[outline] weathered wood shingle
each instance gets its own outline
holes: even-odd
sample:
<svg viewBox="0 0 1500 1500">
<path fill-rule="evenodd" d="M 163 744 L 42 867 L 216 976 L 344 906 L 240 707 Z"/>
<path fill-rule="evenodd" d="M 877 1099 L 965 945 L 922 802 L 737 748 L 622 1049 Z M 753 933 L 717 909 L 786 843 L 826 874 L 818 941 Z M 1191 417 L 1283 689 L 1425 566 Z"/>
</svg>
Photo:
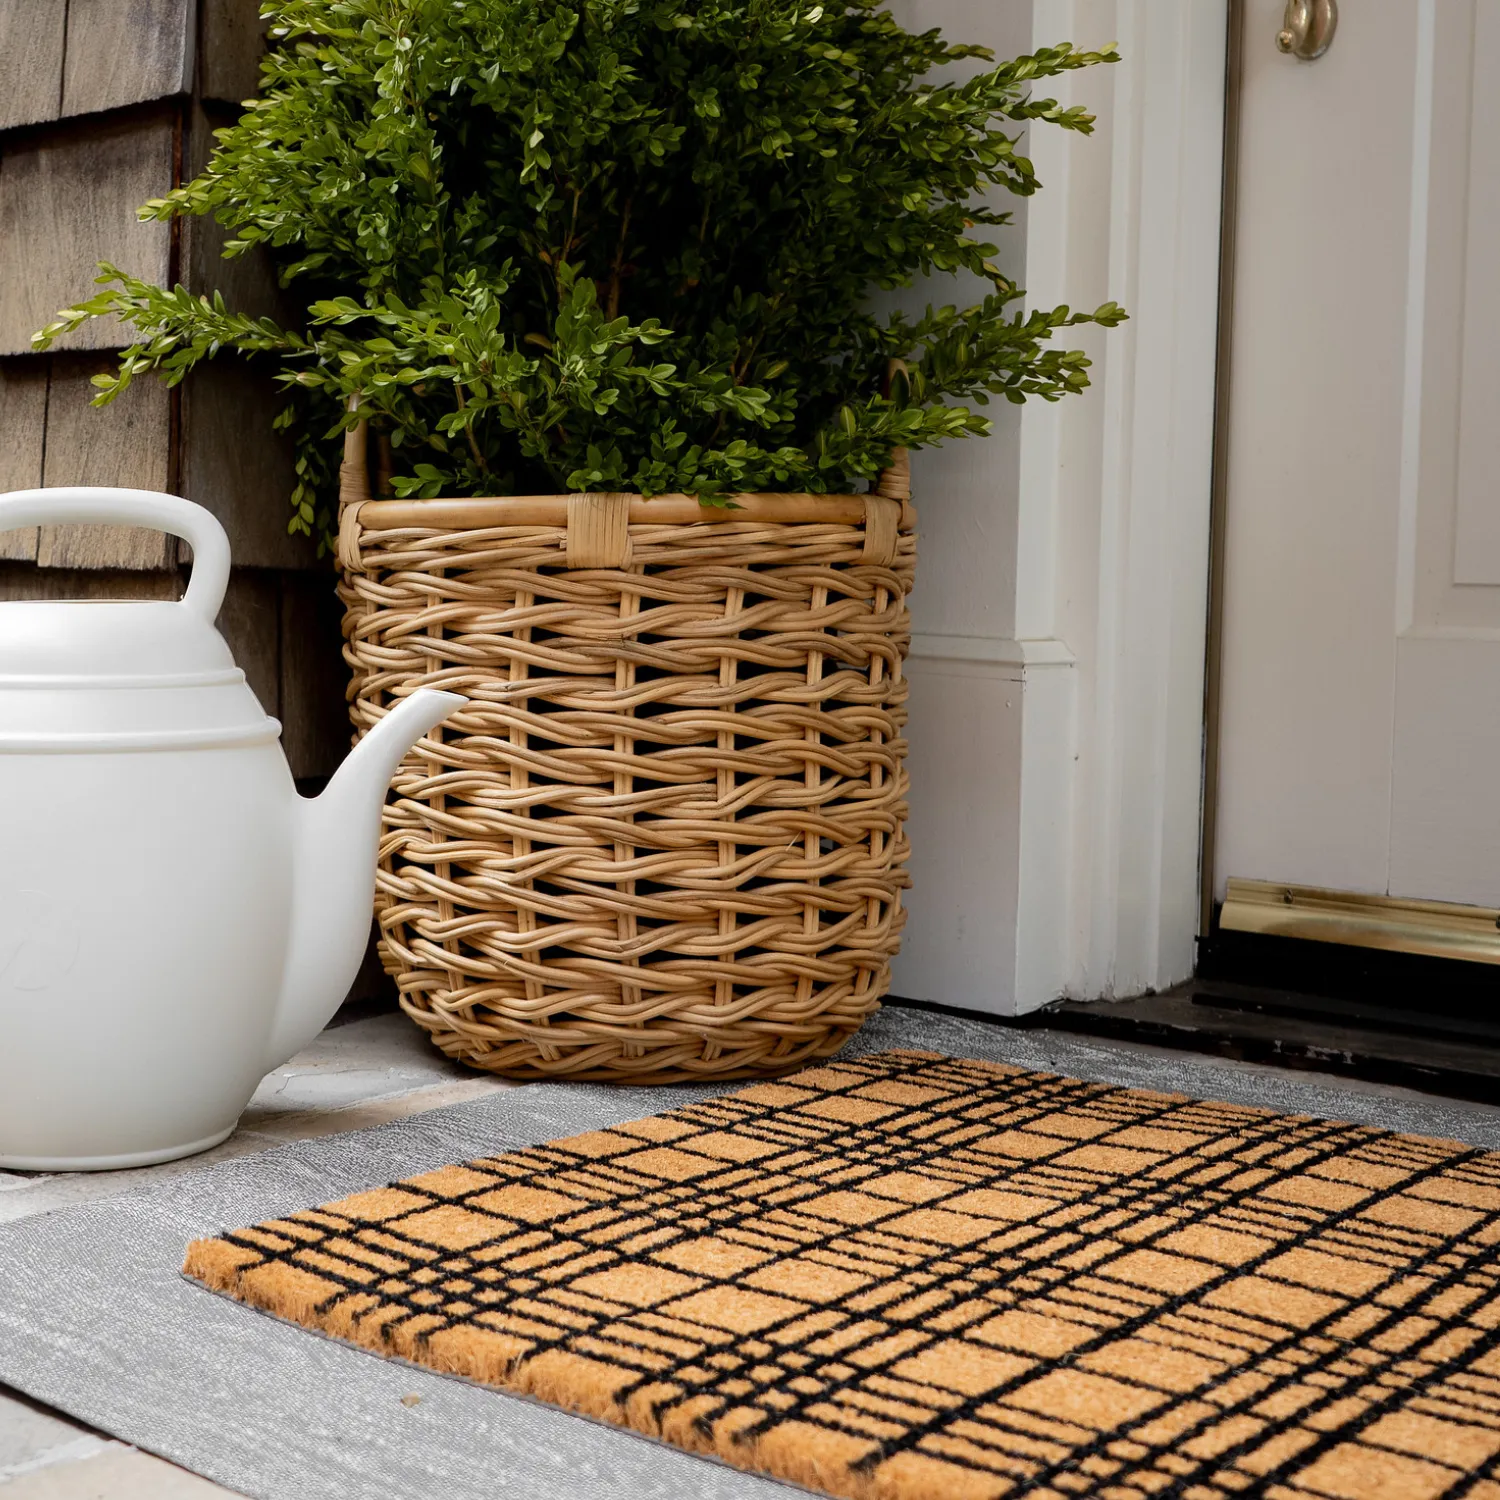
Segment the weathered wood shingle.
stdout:
<svg viewBox="0 0 1500 1500">
<path fill-rule="evenodd" d="M 193 0 L 0 0 L 0 131 L 184 95 L 192 88 L 197 28 Z M 235 82 L 244 77 L 258 39 L 257 7 L 238 0 L 205 1 L 206 9 L 224 12 L 211 29 L 214 40 L 228 40 L 225 58 L 215 60 L 213 72 Z M 248 94 L 255 89 L 254 67 L 251 61 Z"/>
<path fill-rule="evenodd" d="M 283 745 L 295 778 L 327 775 L 340 763 L 350 744 L 351 732 L 345 697 L 349 673 L 342 658 L 341 607 L 336 597 L 332 572 L 282 573 L 281 659 L 282 663 Z"/>
<path fill-rule="evenodd" d="M 200 27 L 201 49 L 198 65 L 198 94 L 203 99 L 237 104 L 257 93 L 259 66 L 266 39 L 266 24 L 259 17 L 258 4 L 240 0 L 200 0 Z"/>
<path fill-rule="evenodd" d="M 170 392 L 153 378 L 134 382 L 125 393 L 104 409 L 91 408 L 93 375 L 113 365 L 109 356 L 58 356 L 53 362 L 47 407 L 47 438 L 42 481 L 46 485 L 104 485 L 162 491 L 170 489 Z M 101 526 L 51 527 L 41 527 L 36 559 L 43 568 L 95 568 L 162 569 L 176 564 L 176 546 L 159 532 L 127 527 Z"/>
<path fill-rule="evenodd" d="M 67 0 L 0 0 L 0 130 L 58 119 L 61 103 Z"/>
<path fill-rule="evenodd" d="M 193 0 L 68 0 L 66 55 L 61 106 L 62 117 L 89 114 L 187 93 L 192 83 L 195 24 Z"/>
<path fill-rule="evenodd" d="M 32 361 L 0 360 L 0 492 L 34 488 L 42 483 L 48 376 L 47 365 Z M 36 556 L 37 528 L 0 532 L 0 559 L 31 560 Z"/>
<path fill-rule="evenodd" d="M 228 359 L 201 366 L 183 383 L 181 415 L 181 492 L 213 511 L 225 526 L 237 563 L 254 567 L 305 568 L 316 564 L 316 548 L 305 536 L 288 534 L 290 499 L 295 483 L 294 458 L 290 439 L 271 425 L 284 400 L 267 377 Z"/>
<path fill-rule="evenodd" d="M 218 627 L 263 709 L 274 718 L 282 714 L 280 669 L 280 579 L 274 571 L 238 568 L 234 569 L 218 620 Z"/>
<path fill-rule="evenodd" d="M 76 122 L 4 147 L 0 160 L 0 252 L 5 269 L 0 275 L 0 355 L 29 352 L 33 333 L 54 318 L 57 311 L 93 295 L 97 263 L 107 260 L 144 279 L 170 284 L 172 232 L 167 223 L 137 221 L 137 207 L 171 189 L 179 128 L 176 110 L 158 110 L 139 116 Z M 130 340 L 116 319 L 97 319 L 60 341 L 57 348 L 94 349 L 117 347 Z"/>
<path fill-rule="evenodd" d="M 237 312 L 253 317 L 269 316 L 285 327 L 295 307 L 279 286 L 276 273 L 266 249 L 258 247 L 226 259 L 222 253 L 230 235 L 213 216 L 187 216 L 177 221 L 181 238 L 181 265 L 184 282 L 196 292 L 221 291 L 227 305 Z M 196 103 L 187 111 L 182 170 L 185 181 L 204 173 L 217 145 L 213 132 L 234 122 L 236 113 L 219 105 L 204 106 Z"/>
</svg>

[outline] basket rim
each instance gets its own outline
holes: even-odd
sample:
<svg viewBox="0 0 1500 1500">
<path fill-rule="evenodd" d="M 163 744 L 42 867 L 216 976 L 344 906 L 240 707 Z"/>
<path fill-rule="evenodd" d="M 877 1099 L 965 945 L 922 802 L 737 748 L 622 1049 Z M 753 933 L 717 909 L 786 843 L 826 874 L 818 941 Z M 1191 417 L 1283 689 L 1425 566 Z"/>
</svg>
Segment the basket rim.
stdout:
<svg viewBox="0 0 1500 1500">
<path fill-rule="evenodd" d="M 706 521 L 810 522 L 863 525 L 882 501 L 900 505 L 896 531 L 914 530 L 916 516 L 911 505 L 910 456 L 907 447 L 893 447 L 888 463 L 865 493 L 815 495 L 808 492 L 746 492 L 724 497 L 736 508 L 705 502 L 695 495 L 676 492 L 650 497 L 627 491 L 599 491 L 503 497 L 434 497 L 427 499 L 390 499 L 371 495 L 368 421 L 359 415 L 360 400 L 357 394 L 349 399 L 351 421 L 344 432 L 343 455 L 339 468 L 339 517 L 341 534 L 363 514 L 371 530 L 434 526 L 470 529 L 516 525 L 569 525 L 570 510 L 581 501 L 604 501 L 610 508 L 628 509 L 627 523 L 688 524 Z"/>
<path fill-rule="evenodd" d="M 630 525 L 769 523 L 810 523 L 863 525 L 867 517 L 869 500 L 886 498 L 876 492 L 820 494 L 801 492 L 741 493 L 723 497 L 732 504 L 712 504 L 689 494 L 671 493 L 647 497 L 636 493 L 592 491 L 569 494 L 401 499 L 371 498 L 357 502 L 360 527 L 373 530 L 439 527 L 465 530 L 518 525 L 566 526 L 570 503 L 586 496 L 603 496 L 627 503 Z M 898 530 L 909 530 L 914 523 L 914 510 L 909 500 L 901 500 Z"/>
</svg>

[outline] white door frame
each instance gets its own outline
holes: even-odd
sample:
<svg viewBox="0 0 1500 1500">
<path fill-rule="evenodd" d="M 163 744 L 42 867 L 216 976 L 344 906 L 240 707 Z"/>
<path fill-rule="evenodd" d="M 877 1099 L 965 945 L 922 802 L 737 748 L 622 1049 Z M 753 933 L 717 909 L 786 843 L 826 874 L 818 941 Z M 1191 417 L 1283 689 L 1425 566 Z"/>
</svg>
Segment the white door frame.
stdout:
<svg viewBox="0 0 1500 1500">
<path fill-rule="evenodd" d="M 1039 130 L 1029 149 L 1045 188 L 1026 203 L 1024 282 L 1032 305 L 1123 303 L 1132 319 L 1116 330 L 1073 330 L 1094 359 L 1092 390 L 1054 405 L 1032 402 L 988 439 L 917 459 L 914 484 L 926 543 L 912 607 L 912 912 L 892 994 L 1007 1015 L 1034 1009 L 1062 995 L 1088 998 L 1139 993 L 1190 977 L 1198 928 L 1206 639 L 1228 19 L 1223 0 L 1030 0 L 1032 44 L 1119 42 L 1122 62 L 1057 80 L 1063 102 L 1084 102 L 1099 118 L 1093 137 Z M 923 19 L 937 20 L 964 0 L 924 0 Z"/>
</svg>

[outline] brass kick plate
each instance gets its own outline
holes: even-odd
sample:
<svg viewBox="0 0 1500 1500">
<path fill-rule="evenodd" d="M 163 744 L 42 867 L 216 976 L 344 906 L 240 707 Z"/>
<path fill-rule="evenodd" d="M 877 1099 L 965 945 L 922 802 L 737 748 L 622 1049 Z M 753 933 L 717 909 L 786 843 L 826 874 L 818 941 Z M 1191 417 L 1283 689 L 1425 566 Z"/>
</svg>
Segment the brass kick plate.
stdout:
<svg viewBox="0 0 1500 1500">
<path fill-rule="evenodd" d="M 1500 910 L 1450 903 L 1395 898 L 1244 879 L 1229 879 L 1219 924 L 1222 929 L 1297 938 L 1500 965 Z"/>
</svg>

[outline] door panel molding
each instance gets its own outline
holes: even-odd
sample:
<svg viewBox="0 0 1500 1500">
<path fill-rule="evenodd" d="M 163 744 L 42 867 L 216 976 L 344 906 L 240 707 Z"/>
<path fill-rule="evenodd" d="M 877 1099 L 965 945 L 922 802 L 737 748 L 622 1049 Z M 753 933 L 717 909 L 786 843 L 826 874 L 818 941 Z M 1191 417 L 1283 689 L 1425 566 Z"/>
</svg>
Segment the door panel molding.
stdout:
<svg viewBox="0 0 1500 1500">
<path fill-rule="evenodd" d="M 1500 9 L 1471 0 L 1418 0 L 1414 77 L 1413 136 L 1406 312 L 1400 527 L 1396 620 L 1398 635 L 1415 638 L 1431 631 L 1500 631 L 1500 511 L 1495 504 L 1494 475 L 1500 471 L 1500 427 L 1492 414 L 1500 408 L 1500 300 L 1494 292 L 1494 266 L 1500 263 L 1500 205 L 1492 186 L 1500 177 L 1500 94 L 1492 87 L 1476 88 L 1476 79 L 1500 77 Z"/>
<path fill-rule="evenodd" d="M 1500 89 L 1473 86 L 1475 78 L 1500 79 L 1500 8 L 1492 4 L 1475 9 L 1471 1 L 1468 79 L 1469 113 L 1466 146 L 1468 173 L 1460 416 L 1453 577 L 1454 584 L 1500 585 L 1500 507 L 1496 503 L 1496 477 L 1500 472 L 1500 425 L 1494 418 L 1500 410 L 1500 302 L 1492 291 L 1500 258 Z"/>
</svg>

